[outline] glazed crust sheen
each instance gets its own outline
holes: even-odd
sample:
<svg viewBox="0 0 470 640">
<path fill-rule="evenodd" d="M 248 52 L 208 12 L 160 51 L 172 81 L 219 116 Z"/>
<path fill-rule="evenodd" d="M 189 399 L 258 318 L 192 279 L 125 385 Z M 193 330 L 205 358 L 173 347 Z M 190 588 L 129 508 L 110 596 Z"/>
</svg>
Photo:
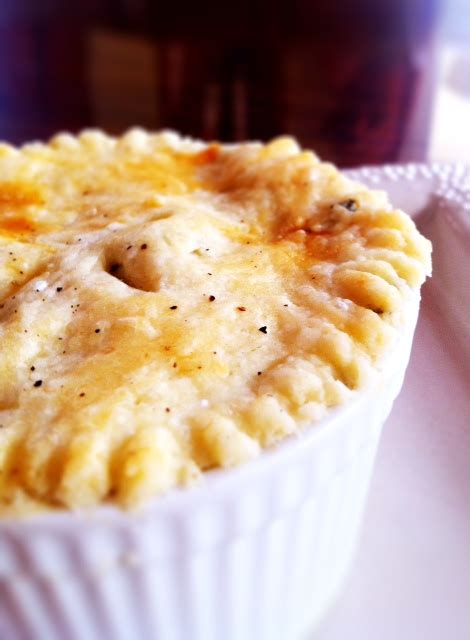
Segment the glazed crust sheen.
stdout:
<svg viewBox="0 0 470 640">
<path fill-rule="evenodd" d="M 330 408 L 346 402 L 380 372 L 381 363 L 407 322 L 410 305 L 430 268 L 430 245 L 407 215 L 391 207 L 384 193 L 371 191 L 350 180 L 287 137 L 266 144 L 208 145 L 170 133 L 151 134 L 135 129 L 117 139 L 89 130 L 76 137 L 64 133 L 44 144 L 0 148 L 0 513 L 21 513 L 39 507 L 76 508 L 109 502 L 132 507 L 170 488 L 195 481 L 205 469 L 233 466 L 258 456 L 260 451 L 318 421 Z"/>
</svg>

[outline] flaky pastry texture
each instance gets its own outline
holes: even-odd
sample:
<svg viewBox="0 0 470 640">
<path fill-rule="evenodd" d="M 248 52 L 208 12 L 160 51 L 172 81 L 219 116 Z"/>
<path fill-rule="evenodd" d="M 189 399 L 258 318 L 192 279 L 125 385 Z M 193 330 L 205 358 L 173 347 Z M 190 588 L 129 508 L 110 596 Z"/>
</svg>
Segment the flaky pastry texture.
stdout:
<svg viewBox="0 0 470 640">
<path fill-rule="evenodd" d="M 258 456 L 262 449 L 317 423 L 333 407 L 346 402 L 381 375 L 384 358 L 398 340 L 419 297 L 419 287 L 430 272 L 430 245 L 406 214 L 392 207 L 384 193 L 370 190 L 350 180 L 287 137 L 267 143 L 207 144 L 167 132 L 152 134 L 135 129 L 116 139 L 97 131 L 58 135 L 47 144 L 32 143 L 19 149 L 2 144 L 0 152 L 0 514 L 19 513 L 41 507 L 74 509 L 108 502 L 132 507 L 176 486 L 193 482 L 207 469 L 234 466 Z"/>
</svg>

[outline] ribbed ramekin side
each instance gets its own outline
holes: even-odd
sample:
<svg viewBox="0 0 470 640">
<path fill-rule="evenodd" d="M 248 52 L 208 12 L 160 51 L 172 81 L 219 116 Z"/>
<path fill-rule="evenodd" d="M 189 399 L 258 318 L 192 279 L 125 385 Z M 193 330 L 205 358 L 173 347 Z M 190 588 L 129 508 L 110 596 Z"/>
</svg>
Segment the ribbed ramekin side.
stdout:
<svg viewBox="0 0 470 640">
<path fill-rule="evenodd" d="M 12 640 L 99 640 L 137 640 L 151 638 L 167 640 L 274 640 L 294 637 L 297 632 L 320 615 L 339 588 L 349 565 L 358 530 L 380 427 L 374 414 L 374 428 L 365 425 L 368 419 L 362 412 L 363 424 L 354 437 L 353 430 L 343 439 L 328 441 L 317 451 L 304 452 L 292 465 L 264 474 L 254 484 L 215 503 L 205 505 L 203 510 L 167 520 L 144 519 L 138 528 L 119 525 L 102 535 L 102 530 L 56 536 L 51 543 L 49 576 L 44 575 L 45 566 L 36 559 L 29 563 L 42 575 L 31 575 L 27 570 L 29 554 L 49 551 L 41 544 L 33 553 L 26 537 L 19 538 L 14 545 L 18 568 L 17 576 L 2 580 L 1 594 L 8 604 L 5 625 Z M 151 554 L 151 540 L 161 537 L 161 527 L 168 527 L 177 540 L 180 552 L 165 559 Z M 102 554 L 102 564 L 89 571 L 91 559 L 95 562 Z M 119 560 L 115 565 L 108 563 L 105 551 Z M 369 415 L 373 415 L 376 408 L 370 405 Z"/>
<path fill-rule="evenodd" d="M 29 576 L 6 580 L 2 593 L 13 606 L 8 607 L 9 625 L 18 632 L 10 640 L 99 639 L 137 640 L 151 638 L 162 640 L 274 640 L 293 636 L 300 619 L 315 619 L 336 591 L 349 563 L 349 556 L 357 535 L 358 523 L 368 482 L 367 475 L 372 459 L 371 448 L 362 449 L 349 465 L 321 483 L 320 490 L 307 499 L 280 514 L 276 500 L 278 483 L 282 483 L 282 475 L 272 484 L 272 478 L 253 490 L 252 507 L 264 509 L 259 526 L 243 534 L 236 534 L 211 547 L 193 550 L 188 539 L 180 554 L 167 560 L 139 557 L 139 547 L 134 545 L 135 563 L 132 553 L 118 564 L 87 575 L 83 571 L 82 546 L 75 554 L 75 563 L 65 575 L 48 578 Z M 243 495 L 225 506 L 215 505 L 213 517 L 229 530 L 237 531 L 237 517 L 246 518 Z M 308 480 L 309 470 L 304 461 L 297 470 Z M 174 532 L 184 538 L 184 522 Z"/>
</svg>

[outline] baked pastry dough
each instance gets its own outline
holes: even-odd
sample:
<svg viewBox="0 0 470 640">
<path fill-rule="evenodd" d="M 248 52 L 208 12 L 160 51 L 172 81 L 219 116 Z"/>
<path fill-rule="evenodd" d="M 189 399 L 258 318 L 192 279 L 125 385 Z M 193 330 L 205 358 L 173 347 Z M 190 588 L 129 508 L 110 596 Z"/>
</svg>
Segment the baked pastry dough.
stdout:
<svg viewBox="0 0 470 640">
<path fill-rule="evenodd" d="M 150 134 L 136 129 L 117 139 L 89 130 L 76 137 L 62 133 L 46 144 L 0 147 L 0 506 L 4 513 L 19 513 L 36 505 L 76 508 L 109 501 L 130 507 L 174 486 L 190 483 L 204 470 L 235 465 L 257 456 L 265 448 L 319 420 L 332 407 L 347 401 L 380 372 L 381 362 L 409 319 L 410 305 L 430 268 L 430 243 L 420 235 L 410 217 L 391 207 L 386 196 L 351 181 L 288 138 L 277 139 L 268 144 L 208 145 L 170 133 Z"/>
</svg>

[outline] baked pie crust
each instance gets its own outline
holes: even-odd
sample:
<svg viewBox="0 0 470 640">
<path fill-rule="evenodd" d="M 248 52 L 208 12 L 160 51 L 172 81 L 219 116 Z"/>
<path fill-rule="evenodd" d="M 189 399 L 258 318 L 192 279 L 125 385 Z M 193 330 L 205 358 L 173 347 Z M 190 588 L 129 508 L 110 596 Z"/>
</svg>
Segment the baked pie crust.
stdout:
<svg viewBox="0 0 470 640">
<path fill-rule="evenodd" d="M 205 470 L 236 465 L 258 456 L 260 451 L 316 422 L 333 407 L 346 402 L 379 375 L 385 353 L 392 348 L 409 319 L 425 276 L 430 273 L 430 245 L 407 215 L 391 206 L 386 195 L 351 181 L 286 136 L 266 144 L 210 145 L 166 132 L 152 135 L 135 128 L 117 140 L 98 131 L 86 131 L 77 137 L 62 133 L 46 144 L 29 144 L 20 149 L 0 145 L 0 514 L 19 513 L 42 507 L 77 508 L 108 502 L 131 507 L 175 486 L 192 482 Z"/>
</svg>

